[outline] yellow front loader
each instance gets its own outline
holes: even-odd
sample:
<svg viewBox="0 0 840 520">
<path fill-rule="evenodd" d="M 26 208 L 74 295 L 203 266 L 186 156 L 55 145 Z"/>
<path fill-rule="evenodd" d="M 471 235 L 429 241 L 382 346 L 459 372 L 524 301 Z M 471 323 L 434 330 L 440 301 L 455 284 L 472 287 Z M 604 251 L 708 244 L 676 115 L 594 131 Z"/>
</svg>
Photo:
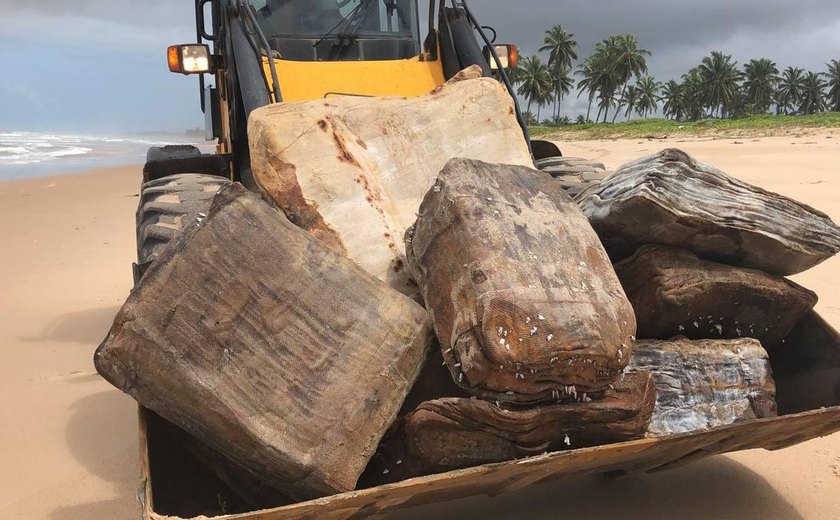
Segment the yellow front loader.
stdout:
<svg viewBox="0 0 840 520">
<path fill-rule="evenodd" d="M 216 153 L 206 154 L 191 146 L 171 146 L 149 149 L 137 217 L 138 262 L 134 265 L 136 281 L 178 231 L 204 214 L 220 186 L 236 180 L 256 190 L 251 173 L 247 131 L 248 114 L 268 104 L 348 96 L 418 96 L 428 93 L 468 66 L 478 65 L 485 76 L 496 76 L 517 100 L 505 70 L 516 66 L 517 48 L 496 43 L 493 29 L 482 27 L 466 1 L 365 0 L 195 0 L 197 42 L 168 48 L 168 63 L 173 72 L 198 75 L 208 140 L 216 140 Z M 840 430 L 840 335 L 813 312 L 790 334 L 788 357 L 772 359 L 780 417 L 751 421 L 705 431 L 546 454 L 540 457 L 446 473 L 253 513 L 235 491 L 236 486 L 260 487 L 260 482 L 236 480 L 242 475 L 226 475 L 223 459 L 209 469 L 207 453 L 194 453 L 200 446 L 185 433 L 147 409 L 140 409 L 142 487 L 139 493 L 145 519 L 231 514 L 225 518 L 273 520 L 365 518 L 369 514 L 481 493 L 497 494 L 556 479 L 595 473 L 617 474 L 665 469 L 710 455 L 751 448 L 779 448 Z M 558 147 L 546 142 L 531 141 L 516 102 L 517 117 L 536 164 L 561 156 Z"/>
</svg>

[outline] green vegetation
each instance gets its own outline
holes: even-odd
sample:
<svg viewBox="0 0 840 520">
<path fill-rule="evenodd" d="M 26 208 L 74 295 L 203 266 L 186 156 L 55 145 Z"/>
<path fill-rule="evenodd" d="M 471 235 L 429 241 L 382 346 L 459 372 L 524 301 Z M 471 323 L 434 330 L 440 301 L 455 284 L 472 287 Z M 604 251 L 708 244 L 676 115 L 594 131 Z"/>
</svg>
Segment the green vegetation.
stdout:
<svg viewBox="0 0 840 520">
<path fill-rule="evenodd" d="M 640 46 L 635 34 L 611 35 L 597 44 L 594 53 L 574 68 L 578 45 L 573 35 L 558 25 L 547 31 L 540 51 L 548 55 L 547 63 L 538 55 L 521 58 L 519 68 L 509 72 L 512 81 L 527 104 L 526 119 L 534 128 L 535 134 L 548 131 L 536 126 L 566 127 L 574 122 L 560 114 L 560 101 L 576 88 L 578 97 L 586 96 L 588 107 L 586 118 L 580 115 L 574 123 L 577 128 L 563 131 L 625 135 L 649 132 L 670 132 L 705 133 L 712 129 L 723 131 L 767 130 L 793 126 L 836 126 L 836 116 L 811 117 L 829 112 L 840 112 L 840 58 L 827 62 L 827 72 L 814 72 L 790 66 L 780 73 L 776 63 L 767 58 L 753 59 L 740 68 L 732 56 L 720 51 L 711 52 L 678 80 L 672 79 L 663 84 L 648 75 L 647 59 L 652 53 Z M 594 122 L 615 122 L 620 113 L 629 121 L 635 114 L 644 119 L 659 112 L 660 105 L 665 119 L 682 124 L 670 124 L 665 120 L 653 120 L 638 124 L 625 123 L 615 128 L 591 127 L 593 107 L 597 109 Z M 542 121 L 542 107 L 553 104 L 551 117 Z M 795 117 L 766 117 L 770 114 Z M 576 86 L 572 75 L 579 78 Z"/>
<path fill-rule="evenodd" d="M 634 120 L 612 124 L 594 123 L 571 124 L 560 127 L 538 126 L 531 127 L 531 137 L 546 137 L 570 140 L 586 140 L 632 138 L 663 138 L 683 135 L 691 136 L 752 137 L 794 134 L 801 130 L 815 128 L 840 128 L 840 112 L 824 112 L 810 115 L 758 115 L 735 119 L 704 119 L 696 121 L 679 121 L 657 118 Z"/>
</svg>

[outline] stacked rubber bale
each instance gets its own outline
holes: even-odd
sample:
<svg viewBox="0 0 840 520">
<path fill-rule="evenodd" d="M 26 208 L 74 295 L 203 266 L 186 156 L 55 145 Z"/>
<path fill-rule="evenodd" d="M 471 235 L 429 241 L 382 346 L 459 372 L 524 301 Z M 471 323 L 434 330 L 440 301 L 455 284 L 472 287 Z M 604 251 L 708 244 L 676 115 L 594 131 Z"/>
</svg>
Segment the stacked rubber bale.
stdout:
<svg viewBox="0 0 840 520">
<path fill-rule="evenodd" d="M 583 191 L 595 185 L 613 173 L 607 170 L 603 163 L 591 161 L 582 158 L 561 156 L 535 160 L 535 164 L 537 168 L 551 175 L 570 196 L 574 198 Z"/>
<path fill-rule="evenodd" d="M 785 338 L 816 304 L 817 295 L 784 277 L 805 271 L 840 251 L 840 230 L 825 214 L 798 202 L 742 182 L 673 148 L 622 166 L 616 173 L 580 194 L 577 201 L 602 240 L 637 316 L 639 336 L 630 368 L 655 372 L 658 389 L 657 407 L 649 430 L 656 434 L 682 432 L 776 415 L 775 389 L 767 350 L 797 347 L 785 344 Z"/>
<path fill-rule="evenodd" d="M 644 436 L 656 398 L 652 375 L 640 371 L 625 377 L 624 372 L 633 351 L 635 317 L 608 257 L 582 211 L 551 176 L 532 169 L 455 158 L 447 164 L 421 204 L 416 223 L 406 234 L 407 265 L 418 284 L 441 348 L 425 370 L 363 481 L 377 483 L 566 449 L 600 445 Z"/>
</svg>

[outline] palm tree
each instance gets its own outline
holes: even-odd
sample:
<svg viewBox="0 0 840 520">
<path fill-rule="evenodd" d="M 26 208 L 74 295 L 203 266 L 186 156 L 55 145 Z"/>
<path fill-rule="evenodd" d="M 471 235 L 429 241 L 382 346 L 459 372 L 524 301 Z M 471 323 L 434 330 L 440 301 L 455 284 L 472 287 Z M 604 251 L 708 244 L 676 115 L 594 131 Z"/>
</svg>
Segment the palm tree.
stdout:
<svg viewBox="0 0 840 520">
<path fill-rule="evenodd" d="M 632 76 L 638 78 L 648 70 L 646 61 L 646 57 L 651 55 L 650 51 L 638 47 L 638 40 L 636 36 L 631 34 L 610 37 L 612 65 L 617 83 L 622 87 L 621 97 L 624 97 L 625 91 Z M 618 112 L 616 111 L 613 121 Z M 619 110 L 622 104 L 619 103 Z"/>
<path fill-rule="evenodd" d="M 828 63 L 828 71 L 826 75 L 828 79 L 828 86 L 830 90 L 828 94 L 828 106 L 831 111 L 840 111 L 840 60 L 836 59 Z"/>
<path fill-rule="evenodd" d="M 538 111 L 545 102 L 547 96 L 552 90 L 551 79 L 548 67 L 542 62 L 538 56 L 530 56 L 521 61 L 517 76 L 519 87 L 517 92 L 526 99 L 528 103 L 527 110 L 530 114 L 532 105 L 535 101 L 538 106 Z"/>
<path fill-rule="evenodd" d="M 705 101 L 703 83 L 699 67 L 694 67 L 681 77 L 683 81 L 680 87 L 682 94 L 682 105 L 684 109 L 686 118 L 693 121 L 699 120 L 705 116 L 704 107 L 705 109 Z"/>
<path fill-rule="evenodd" d="M 554 101 L 554 116 L 559 118 L 559 103 L 565 96 L 569 94 L 574 87 L 574 81 L 570 75 L 572 69 L 566 68 L 558 69 L 554 68 L 550 68 L 549 72 L 552 88 L 550 93 L 553 99 L 549 99 L 549 101 Z"/>
<path fill-rule="evenodd" d="M 594 64 L 594 56 L 590 56 L 584 63 L 580 64 L 574 74 L 583 77 L 577 84 L 578 94 L 578 98 L 585 91 L 587 92 L 588 102 L 586 121 L 590 121 L 591 110 L 592 104 L 596 96 L 598 90 L 598 86 L 596 82 L 597 78 L 597 73 Z"/>
<path fill-rule="evenodd" d="M 599 101 L 599 110 L 597 120 L 603 111 L 604 116 L 603 122 L 607 121 L 609 108 L 614 104 L 618 89 L 621 84 L 616 67 L 619 46 L 617 36 L 611 36 L 597 44 L 595 52 L 589 59 L 592 72 L 592 85 L 597 93 L 597 97 Z"/>
<path fill-rule="evenodd" d="M 540 120 L 541 116 L 541 108 L 546 105 L 550 105 L 555 98 L 553 81 L 551 71 L 548 67 L 544 66 L 545 72 L 542 78 L 544 84 L 540 91 L 539 97 L 535 100 L 537 103 L 537 119 Z"/>
<path fill-rule="evenodd" d="M 769 109 L 773 101 L 776 87 L 779 80 L 778 74 L 779 72 L 774 62 L 766 58 L 750 60 L 744 67 L 744 82 L 743 87 L 745 102 L 752 107 L 752 113 L 766 113 Z"/>
<path fill-rule="evenodd" d="M 823 111 L 826 109 L 825 93 L 824 90 L 828 83 L 822 79 L 822 74 L 813 72 L 807 72 L 804 78 L 800 109 L 801 113 L 807 115 Z"/>
<path fill-rule="evenodd" d="M 638 90 L 635 85 L 631 85 L 624 90 L 624 95 L 620 98 L 619 102 L 619 106 L 623 106 L 626 107 L 625 113 L 624 117 L 629 120 L 631 115 L 637 104 L 638 94 Z"/>
<path fill-rule="evenodd" d="M 574 38 L 574 34 L 568 33 L 558 24 L 546 32 L 544 40 L 544 46 L 540 48 L 540 52 L 549 52 L 549 66 L 555 74 L 554 79 L 558 81 L 564 77 L 563 71 L 566 71 L 565 76 L 568 77 L 568 72 L 572 67 L 572 62 L 578 58 L 576 51 L 578 45 Z M 557 82 L 554 90 L 555 98 L 555 115 L 559 115 L 559 102 L 563 95 L 568 93 L 568 90 L 563 91 L 563 86 Z"/>
<path fill-rule="evenodd" d="M 663 111 L 666 118 L 671 117 L 676 120 L 683 120 L 686 110 L 683 90 L 682 86 L 672 79 L 662 86 L 662 94 L 659 100 L 664 102 Z"/>
<path fill-rule="evenodd" d="M 796 106 L 801 105 L 801 100 L 804 87 L 804 69 L 792 67 L 787 67 L 783 72 L 778 87 L 776 97 L 777 113 L 781 113 L 788 114 L 795 110 Z"/>
<path fill-rule="evenodd" d="M 639 79 L 635 87 L 636 93 L 636 111 L 642 118 L 646 118 L 648 114 L 653 113 L 658 109 L 659 93 L 663 85 L 650 76 L 645 76 Z"/>
<path fill-rule="evenodd" d="M 713 111 L 717 110 L 719 117 L 724 117 L 737 103 L 739 96 L 739 89 L 738 82 L 740 78 L 740 74 L 737 69 L 737 63 L 733 61 L 731 55 L 727 55 L 719 51 L 713 51 L 710 55 L 704 58 L 698 68 L 702 86 L 704 105 Z"/>
</svg>

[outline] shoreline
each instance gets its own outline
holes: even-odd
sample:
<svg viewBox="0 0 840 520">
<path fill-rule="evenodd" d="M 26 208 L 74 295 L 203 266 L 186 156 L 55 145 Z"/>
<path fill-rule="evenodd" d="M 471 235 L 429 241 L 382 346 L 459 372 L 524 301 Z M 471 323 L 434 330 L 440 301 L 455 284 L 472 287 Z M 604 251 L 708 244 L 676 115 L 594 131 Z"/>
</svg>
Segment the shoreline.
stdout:
<svg viewBox="0 0 840 520">
<path fill-rule="evenodd" d="M 85 172 L 0 181 L 0 221 L 6 222 L 0 256 L 0 404 L 4 420 L 0 425 L 0 443 L 4 448 L 4 471 L 0 473 L 0 518 L 74 520 L 139 517 L 136 494 L 139 483 L 137 404 L 102 380 L 93 369 L 92 355 L 132 287 L 131 264 L 136 254 L 134 221 L 143 165 L 98 168 Z M 382 517 L 386 520 L 459 517 L 491 520 L 521 516 L 538 520 L 557 519 L 559 506 L 563 516 L 590 518 L 738 518 L 750 520 L 801 518 L 834 520 L 840 507 L 840 433 L 778 451 L 750 451 L 715 457 L 666 472 L 609 479 L 595 477 L 545 484 L 496 498 L 480 497 L 420 507 Z M 818 139 L 813 135 L 746 140 L 673 138 L 653 141 L 641 139 L 559 142 L 565 154 L 604 162 L 608 168 L 673 145 L 737 178 L 810 204 L 840 223 L 840 138 Z M 821 296 L 816 308 L 834 327 L 840 327 L 840 260 L 840 256 L 792 279 Z"/>
<path fill-rule="evenodd" d="M 50 183 L 57 182 L 63 180 L 78 180 L 81 178 L 104 175 L 109 176 L 116 173 L 123 174 L 128 170 L 132 170 L 136 173 L 137 179 L 137 188 L 139 189 L 142 178 L 143 163 L 130 163 L 114 166 L 99 166 L 79 171 L 75 171 L 63 173 L 53 173 L 28 177 L 22 177 L 10 179 L 0 179 L 0 186 L 8 186 L 21 185 L 46 181 Z"/>
</svg>

